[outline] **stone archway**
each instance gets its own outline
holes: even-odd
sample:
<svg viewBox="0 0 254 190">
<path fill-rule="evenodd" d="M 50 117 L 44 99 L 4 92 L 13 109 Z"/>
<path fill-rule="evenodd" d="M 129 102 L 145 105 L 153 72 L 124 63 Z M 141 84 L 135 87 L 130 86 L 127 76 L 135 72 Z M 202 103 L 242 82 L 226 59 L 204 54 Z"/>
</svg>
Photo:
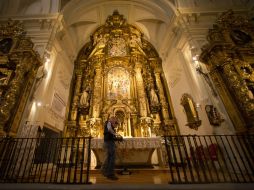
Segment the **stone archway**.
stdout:
<svg viewBox="0 0 254 190">
<path fill-rule="evenodd" d="M 127 133 L 129 133 L 127 124 L 128 122 L 125 112 L 122 110 L 117 110 L 115 113 L 115 117 L 116 117 L 119 123 L 117 129 L 117 133 L 123 136 L 128 136 L 129 134 Z"/>
</svg>

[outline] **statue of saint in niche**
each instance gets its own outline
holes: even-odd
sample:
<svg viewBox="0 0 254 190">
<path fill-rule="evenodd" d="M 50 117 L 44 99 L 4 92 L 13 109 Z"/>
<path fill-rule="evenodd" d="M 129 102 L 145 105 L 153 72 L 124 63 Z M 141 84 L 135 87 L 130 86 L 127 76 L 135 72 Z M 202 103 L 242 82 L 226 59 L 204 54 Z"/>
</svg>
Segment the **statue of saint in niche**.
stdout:
<svg viewBox="0 0 254 190">
<path fill-rule="evenodd" d="M 150 93 L 150 97 L 151 105 L 153 106 L 157 106 L 159 103 L 158 97 L 154 89 L 155 88 L 151 88 Z"/>
<path fill-rule="evenodd" d="M 78 103 L 80 103 L 80 107 L 88 107 L 89 105 L 89 90 L 90 92 L 89 87 L 86 87 L 84 91 L 83 89 L 83 91 L 80 98 L 80 102 Z"/>
</svg>

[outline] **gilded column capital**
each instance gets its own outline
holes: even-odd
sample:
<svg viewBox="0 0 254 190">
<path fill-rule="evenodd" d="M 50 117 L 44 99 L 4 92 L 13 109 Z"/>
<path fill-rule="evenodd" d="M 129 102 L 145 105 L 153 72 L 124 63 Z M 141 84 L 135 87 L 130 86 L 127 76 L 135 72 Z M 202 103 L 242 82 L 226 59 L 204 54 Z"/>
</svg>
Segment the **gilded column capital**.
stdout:
<svg viewBox="0 0 254 190">
<path fill-rule="evenodd" d="M 145 63 L 146 62 L 146 58 L 144 56 L 140 55 L 133 55 L 132 57 L 131 55 L 130 61 L 134 63 L 140 62 L 141 63 Z"/>
<path fill-rule="evenodd" d="M 162 68 L 158 67 L 154 68 L 154 71 L 155 75 L 161 75 L 162 71 Z"/>
<path fill-rule="evenodd" d="M 93 66 L 95 70 L 101 70 L 102 68 L 102 63 L 98 61 L 97 60 L 94 64 L 93 62 Z"/>
<path fill-rule="evenodd" d="M 95 63 L 99 63 L 103 62 L 104 59 L 104 55 L 98 55 L 94 57 L 93 58 L 93 62 Z"/>
<path fill-rule="evenodd" d="M 134 69 L 136 73 L 141 73 L 142 67 L 135 67 Z"/>
<path fill-rule="evenodd" d="M 137 62 L 135 64 L 134 70 L 137 72 L 141 72 L 142 68 L 142 63 L 138 62 Z"/>
<path fill-rule="evenodd" d="M 94 70 L 95 70 L 95 74 L 98 76 L 102 76 L 103 72 L 102 74 L 102 68 L 100 67 L 95 67 Z"/>
<path fill-rule="evenodd" d="M 75 74 L 78 76 L 82 76 L 82 70 L 81 69 L 77 69 L 76 71 L 75 69 Z"/>
</svg>

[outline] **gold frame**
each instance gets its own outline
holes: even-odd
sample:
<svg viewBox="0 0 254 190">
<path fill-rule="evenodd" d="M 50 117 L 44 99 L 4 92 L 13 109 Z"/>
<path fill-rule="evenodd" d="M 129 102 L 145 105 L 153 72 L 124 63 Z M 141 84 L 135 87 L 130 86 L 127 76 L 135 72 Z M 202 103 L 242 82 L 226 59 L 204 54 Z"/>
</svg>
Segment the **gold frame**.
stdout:
<svg viewBox="0 0 254 190">
<path fill-rule="evenodd" d="M 192 96 L 186 93 L 182 96 L 181 100 L 181 104 L 184 108 L 184 110 L 186 114 L 187 119 L 187 123 L 186 126 L 188 126 L 192 129 L 198 130 L 198 128 L 201 124 L 201 120 L 199 119 L 198 110 L 197 112 L 195 101 L 194 103 Z"/>
</svg>

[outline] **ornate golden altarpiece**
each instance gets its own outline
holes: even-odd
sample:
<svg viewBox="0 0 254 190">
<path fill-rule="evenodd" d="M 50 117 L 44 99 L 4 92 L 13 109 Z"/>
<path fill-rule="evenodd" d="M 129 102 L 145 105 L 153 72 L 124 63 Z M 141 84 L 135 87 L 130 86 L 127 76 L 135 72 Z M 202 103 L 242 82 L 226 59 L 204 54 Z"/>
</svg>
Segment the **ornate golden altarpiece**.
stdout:
<svg viewBox="0 0 254 190">
<path fill-rule="evenodd" d="M 169 94 L 162 70 L 161 60 L 158 54 L 154 48 L 148 41 L 144 39 L 141 31 L 134 26 L 128 24 L 121 14 L 115 11 L 112 16 L 108 17 L 105 24 L 97 29 L 91 36 L 91 40 L 80 51 L 75 62 L 75 67 L 72 81 L 71 94 L 68 116 L 66 136 L 78 136 L 89 135 L 100 138 L 103 137 L 103 124 L 109 116 L 116 116 L 120 122 L 117 131 L 125 137 L 145 137 L 158 136 L 162 134 L 176 134 L 176 125 L 172 110 L 170 103 Z"/>
<path fill-rule="evenodd" d="M 0 25 L 0 136 L 4 135 L 8 135 L 15 136 L 21 121 L 22 115 L 26 105 L 35 80 L 35 78 L 38 68 L 41 64 L 39 56 L 33 49 L 33 44 L 31 40 L 26 36 L 23 28 L 19 22 L 10 20 L 7 24 Z"/>
<path fill-rule="evenodd" d="M 200 58 L 200 60 L 206 64 L 208 68 L 210 76 L 213 81 L 222 100 L 233 123 L 237 132 L 253 131 L 254 127 L 254 40 L 254 26 L 251 20 L 235 15 L 232 11 L 228 11 L 218 18 L 212 29 L 209 30 L 208 38 L 209 44 L 204 46 Z"/>
</svg>

